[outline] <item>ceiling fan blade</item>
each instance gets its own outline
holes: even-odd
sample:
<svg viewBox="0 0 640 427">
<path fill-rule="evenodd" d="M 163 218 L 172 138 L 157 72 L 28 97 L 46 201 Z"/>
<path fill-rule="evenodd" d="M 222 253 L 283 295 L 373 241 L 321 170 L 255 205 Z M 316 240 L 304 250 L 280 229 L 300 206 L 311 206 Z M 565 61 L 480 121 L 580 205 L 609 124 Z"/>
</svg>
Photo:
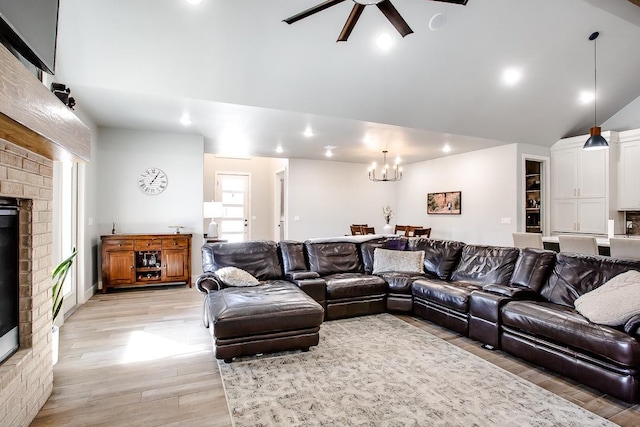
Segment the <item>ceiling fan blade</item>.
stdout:
<svg viewBox="0 0 640 427">
<path fill-rule="evenodd" d="M 312 15 L 316 13 L 343 2 L 344 0 L 328 0 L 297 14 L 285 19 L 284 18 L 284 22 L 291 24 Z"/>
<path fill-rule="evenodd" d="M 465 5 L 467 4 L 468 0 L 432 0 L 435 1 L 450 3 L 456 4 Z M 632 1 L 634 0 L 629 0 Z"/>
<path fill-rule="evenodd" d="M 347 40 L 356 24 L 363 11 L 365 7 L 364 5 L 357 3 L 356 2 L 341 32 L 337 41 L 347 41 Z"/>
<path fill-rule="evenodd" d="M 413 31 L 399 13 L 389 0 L 384 0 L 376 5 L 380 10 L 387 18 L 402 36 L 403 37 L 409 34 L 413 33 Z"/>
</svg>

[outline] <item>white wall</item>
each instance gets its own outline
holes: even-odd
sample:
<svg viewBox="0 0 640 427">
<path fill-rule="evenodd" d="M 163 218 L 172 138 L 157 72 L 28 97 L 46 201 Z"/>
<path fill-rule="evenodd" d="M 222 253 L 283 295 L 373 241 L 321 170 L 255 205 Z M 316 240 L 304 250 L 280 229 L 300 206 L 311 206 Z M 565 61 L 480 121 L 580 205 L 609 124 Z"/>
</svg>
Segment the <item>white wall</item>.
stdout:
<svg viewBox="0 0 640 427">
<path fill-rule="evenodd" d="M 215 190 L 215 173 L 250 173 L 251 209 L 251 231 L 250 240 L 279 240 L 274 234 L 274 225 L 278 222 L 274 217 L 275 181 L 276 172 L 286 169 L 287 161 L 282 159 L 268 158 L 234 159 L 216 157 L 211 154 L 204 154 L 204 186 L 203 200 L 208 201 L 214 200 Z M 202 225 L 202 231 L 206 230 L 210 219 L 205 219 Z"/>
<path fill-rule="evenodd" d="M 498 147 L 442 158 L 405 166 L 404 178 L 398 185 L 397 203 L 399 215 L 395 222 L 403 224 L 420 225 L 432 228 L 432 238 L 456 240 L 471 244 L 512 245 L 512 232 L 516 231 L 517 207 L 518 203 L 517 144 L 511 144 Z M 428 192 L 462 191 L 462 215 L 426 215 L 426 197 Z M 511 224 L 501 224 L 501 218 L 511 218 Z"/>
<path fill-rule="evenodd" d="M 98 183 L 97 190 L 98 204 L 97 223 L 100 234 L 111 234 L 112 222 L 116 222 L 116 233 L 172 233 L 171 225 L 180 225 L 185 226 L 181 233 L 192 233 L 192 275 L 196 276 L 202 273 L 200 248 L 203 240 L 202 220 L 203 198 L 203 157 L 204 138 L 198 135 L 177 134 L 110 128 L 98 128 Z M 137 184 L 137 178 L 142 171 L 150 166 L 162 169 L 168 175 L 168 185 L 165 191 L 158 195 L 150 196 L 142 193 Z"/>
<path fill-rule="evenodd" d="M 623 131 L 640 128 L 640 97 L 639 97 L 632 101 L 610 118 L 602 124 L 602 128 L 605 132 L 606 130 Z"/>
<path fill-rule="evenodd" d="M 309 238 L 346 235 L 350 233 L 349 225 L 353 223 L 366 223 L 375 227 L 376 232 L 380 232 L 385 223 L 382 213 L 382 205 L 389 205 L 396 211 L 396 194 L 398 183 L 375 183 L 368 180 L 367 165 L 339 162 L 291 159 L 289 163 L 288 178 L 288 239 L 297 240 L 304 240 Z"/>
</svg>

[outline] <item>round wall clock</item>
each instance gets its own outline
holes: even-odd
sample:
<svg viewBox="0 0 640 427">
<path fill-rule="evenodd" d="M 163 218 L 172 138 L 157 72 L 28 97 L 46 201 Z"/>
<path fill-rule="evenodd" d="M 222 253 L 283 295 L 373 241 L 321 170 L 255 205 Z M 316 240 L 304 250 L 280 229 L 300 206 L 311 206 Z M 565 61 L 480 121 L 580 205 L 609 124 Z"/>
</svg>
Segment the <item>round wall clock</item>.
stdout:
<svg viewBox="0 0 640 427">
<path fill-rule="evenodd" d="M 152 166 L 143 171 L 139 176 L 137 182 L 138 186 L 142 192 L 148 195 L 156 195 L 165 190 L 168 184 L 168 179 L 166 174 L 161 170 Z"/>
</svg>

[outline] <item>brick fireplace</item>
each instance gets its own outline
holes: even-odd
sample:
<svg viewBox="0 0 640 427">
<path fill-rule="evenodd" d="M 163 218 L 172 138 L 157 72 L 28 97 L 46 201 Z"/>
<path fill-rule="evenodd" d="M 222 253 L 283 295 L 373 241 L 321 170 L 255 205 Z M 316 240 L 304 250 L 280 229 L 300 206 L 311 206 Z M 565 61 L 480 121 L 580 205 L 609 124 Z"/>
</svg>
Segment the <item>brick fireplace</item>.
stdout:
<svg viewBox="0 0 640 427">
<path fill-rule="evenodd" d="M 51 312 L 51 255 L 52 249 L 53 161 L 68 159 L 90 161 L 90 133 L 87 127 L 43 85 L 24 68 L 4 47 L 0 45 L 0 196 L 18 199 L 20 239 L 19 248 L 19 350 L 0 365 L 0 426 L 28 426 L 51 394 L 53 383 L 51 336 L 52 317 Z"/>
</svg>

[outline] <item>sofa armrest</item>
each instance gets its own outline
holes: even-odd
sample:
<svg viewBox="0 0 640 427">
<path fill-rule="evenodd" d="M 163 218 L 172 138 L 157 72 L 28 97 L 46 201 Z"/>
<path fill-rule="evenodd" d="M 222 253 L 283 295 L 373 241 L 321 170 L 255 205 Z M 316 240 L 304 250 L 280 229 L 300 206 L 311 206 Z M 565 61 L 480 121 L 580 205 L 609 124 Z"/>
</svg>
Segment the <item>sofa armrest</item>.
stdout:
<svg viewBox="0 0 640 427">
<path fill-rule="evenodd" d="M 312 279 L 300 280 L 295 283 L 298 287 L 320 304 L 324 307 L 326 306 L 326 283 L 324 279 L 318 278 Z"/>
<path fill-rule="evenodd" d="M 538 299 L 538 294 L 534 291 L 528 288 L 513 286 L 509 286 L 494 284 L 490 284 L 482 287 L 483 291 L 503 296 L 508 297 L 512 299 Z"/>
<path fill-rule="evenodd" d="M 224 286 L 218 277 L 213 273 L 204 273 L 197 278 L 196 283 L 196 288 L 202 293 L 207 294 L 213 291 L 217 291 L 223 288 Z"/>
<path fill-rule="evenodd" d="M 320 277 L 318 273 L 313 271 L 298 270 L 288 272 L 285 276 L 288 281 L 296 283 L 301 280 L 316 279 Z"/>
<path fill-rule="evenodd" d="M 640 335 L 639 333 L 640 323 L 640 315 L 636 315 L 632 317 L 632 318 L 628 320 L 624 326 L 624 331 L 627 333 L 631 335 Z"/>
</svg>

